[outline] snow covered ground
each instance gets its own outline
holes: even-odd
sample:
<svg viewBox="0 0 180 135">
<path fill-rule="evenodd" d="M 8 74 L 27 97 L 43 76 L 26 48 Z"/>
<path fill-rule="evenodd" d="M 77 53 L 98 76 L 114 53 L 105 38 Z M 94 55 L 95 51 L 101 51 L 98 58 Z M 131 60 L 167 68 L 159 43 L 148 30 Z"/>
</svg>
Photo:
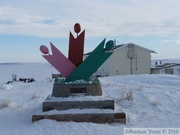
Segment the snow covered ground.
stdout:
<svg viewBox="0 0 180 135">
<path fill-rule="evenodd" d="M 171 128 L 180 128 L 180 76 L 168 75 L 143 75 L 121 76 L 99 78 L 102 85 L 103 92 L 110 97 L 115 100 L 116 105 L 116 109 L 122 109 L 127 115 L 127 124 L 120 124 L 116 123 L 110 124 L 81 123 L 71 122 L 58 122 L 50 120 L 42 120 L 32 123 L 31 119 L 33 114 L 46 98 L 52 92 L 53 82 L 50 75 L 57 72 L 54 68 L 47 63 L 28 63 L 24 64 L 20 63 L 15 63 L 11 64 L 0 64 L 0 135 L 76 135 L 74 134 L 83 135 L 119 135 L 123 134 L 123 128 L 132 128 L 136 127 L 141 128 L 145 127 L 148 128 L 164 127 Z M 14 82 L 6 85 L 6 81 L 12 80 L 12 74 L 16 74 L 18 78 L 23 77 L 28 78 L 33 78 L 37 81 L 32 83 Z"/>
</svg>

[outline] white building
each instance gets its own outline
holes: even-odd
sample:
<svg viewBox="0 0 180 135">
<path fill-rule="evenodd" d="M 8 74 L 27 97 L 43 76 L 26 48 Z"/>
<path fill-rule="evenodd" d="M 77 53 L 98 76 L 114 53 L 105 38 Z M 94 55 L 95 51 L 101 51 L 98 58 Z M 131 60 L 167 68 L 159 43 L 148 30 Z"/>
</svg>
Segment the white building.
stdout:
<svg viewBox="0 0 180 135">
<path fill-rule="evenodd" d="M 121 75 L 140 74 L 150 74 L 151 62 L 151 53 L 155 53 L 155 52 L 151 50 L 140 46 L 132 43 L 127 43 L 129 44 L 124 44 L 115 46 L 113 49 L 113 53 L 96 72 L 94 75 L 97 76 L 106 76 Z M 86 57 L 90 54 L 88 53 L 84 55 Z"/>
</svg>

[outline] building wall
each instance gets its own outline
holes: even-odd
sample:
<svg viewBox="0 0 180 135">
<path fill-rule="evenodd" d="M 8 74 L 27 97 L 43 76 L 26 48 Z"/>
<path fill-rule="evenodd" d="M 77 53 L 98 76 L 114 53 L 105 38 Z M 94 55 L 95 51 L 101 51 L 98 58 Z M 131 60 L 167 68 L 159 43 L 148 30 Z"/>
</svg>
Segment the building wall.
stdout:
<svg viewBox="0 0 180 135">
<path fill-rule="evenodd" d="M 150 74 L 151 62 L 151 56 L 150 52 L 140 48 L 136 47 L 135 50 L 135 58 L 133 60 L 133 74 Z"/>
<path fill-rule="evenodd" d="M 112 54 L 100 67 L 93 75 L 96 76 L 108 76 L 111 74 L 109 74 L 111 66 L 109 65 Z"/>
<path fill-rule="evenodd" d="M 130 74 L 130 60 L 127 56 L 128 48 L 126 47 L 123 48 L 115 50 L 110 59 L 110 63 L 109 65 L 111 66 L 109 75 L 125 75 Z"/>
<path fill-rule="evenodd" d="M 99 68 L 95 74 L 96 75 L 104 76 L 121 75 L 130 75 L 131 73 L 134 74 L 150 74 L 151 58 L 150 52 L 140 48 L 136 47 L 135 46 L 135 51 L 134 56 L 132 59 L 128 58 L 128 47 L 123 47 L 115 50 L 113 54 L 111 55 L 109 59 L 107 59 L 103 65 Z M 132 63 L 132 67 L 131 65 Z"/>
<path fill-rule="evenodd" d="M 175 66 L 173 69 L 174 76 L 175 75 L 180 75 L 180 66 Z"/>
<path fill-rule="evenodd" d="M 159 69 L 160 72 L 160 74 L 172 74 L 172 75 L 180 75 L 180 66 L 175 66 L 170 68 Z M 170 72 L 171 69 L 172 71 Z M 169 71 L 169 72 L 168 72 Z"/>
<path fill-rule="evenodd" d="M 160 74 L 160 69 L 151 69 L 151 74 Z"/>
</svg>

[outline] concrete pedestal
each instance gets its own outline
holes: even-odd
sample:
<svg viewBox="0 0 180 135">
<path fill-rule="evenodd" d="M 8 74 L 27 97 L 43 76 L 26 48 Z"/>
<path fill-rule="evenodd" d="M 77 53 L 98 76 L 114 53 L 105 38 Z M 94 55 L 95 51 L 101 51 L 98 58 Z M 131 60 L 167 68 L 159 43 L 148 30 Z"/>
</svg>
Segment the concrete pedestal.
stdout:
<svg viewBox="0 0 180 135">
<path fill-rule="evenodd" d="M 52 95 L 48 97 L 47 98 L 43 103 L 42 108 L 38 111 L 32 116 L 32 122 L 37 121 L 43 119 L 49 119 L 59 121 L 65 121 L 84 122 L 105 123 L 111 123 L 115 122 L 122 123 L 126 123 L 126 117 L 125 113 L 119 110 L 115 110 L 114 102 L 110 97 L 104 96 L 102 94 L 101 86 L 99 81 L 98 80 L 98 79 L 87 81 L 78 80 L 77 82 L 70 82 L 66 83 L 61 79 L 56 78 L 54 83 Z"/>
<path fill-rule="evenodd" d="M 59 121 L 66 121 L 83 122 L 101 123 L 112 123 L 116 122 L 117 123 L 121 123 L 125 124 L 126 122 L 126 117 L 125 113 L 121 112 L 122 113 L 87 113 L 71 114 L 55 114 L 57 113 L 52 114 L 52 113 L 48 115 L 41 115 L 37 114 L 33 115 L 32 120 L 33 122 L 36 121 L 44 119 L 49 119 Z"/>
<path fill-rule="evenodd" d="M 95 97 L 97 98 L 90 96 L 74 96 L 66 98 L 56 98 L 49 96 L 43 103 L 43 104 L 42 108 L 43 112 L 51 110 L 59 110 L 76 109 L 74 108 L 81 109 L 90 109 L 94 108 L 99 109 L 110 109 L 114 110 L 114 100 L 110 99 L 112 98 L 101 96 L 103 97 Z"/>
<path fill-rule="evenodd" d="M 56 78 L 53 88 L 52 95 L 54 97 L 67 97 L 78 94 L 82 94 L 86 96 L 86 95 L 89 96 L 89 95 L 94 96 L 100 96 L 102 95 L 102 91 L 100 83 L 98 79 L 95 80 L 97 81 L 83 81 L 81 80 L 73 82 L 67 83 L 69 82 L 63 82 L 61 78 Z"/>
</svg>

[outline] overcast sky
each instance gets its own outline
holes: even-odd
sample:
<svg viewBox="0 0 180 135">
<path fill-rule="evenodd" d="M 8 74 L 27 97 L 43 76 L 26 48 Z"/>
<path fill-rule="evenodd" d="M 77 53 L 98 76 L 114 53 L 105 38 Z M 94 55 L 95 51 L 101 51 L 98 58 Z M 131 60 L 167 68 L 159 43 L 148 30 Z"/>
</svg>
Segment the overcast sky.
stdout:
<svg viewBox="0 0 180 135">
<path fill-rule="evenodd" d="M 73 27 L 76 22 L 81 23 L 81 29 L 86 31 L 85 40 L 85 53 L 91 51 L 105 38 L 108 40 L 112 40 L 116 39 L 117 44 L 127 43 L 131 42 L 152 50 L 157 52 L 159 54 L 152 54 L 152 59 L 180 59 L 180 0 L 28 0 L 0 0 L 0 63 L 5 62 L 44 62 L 42 54 L 39 50 L 39 46 L 43 44 L 49 47 L 49 42 L 51 42 L 66 55 L 68 51 L 69 35 L 69 30 L 75 35 Z"/>
</svg>

